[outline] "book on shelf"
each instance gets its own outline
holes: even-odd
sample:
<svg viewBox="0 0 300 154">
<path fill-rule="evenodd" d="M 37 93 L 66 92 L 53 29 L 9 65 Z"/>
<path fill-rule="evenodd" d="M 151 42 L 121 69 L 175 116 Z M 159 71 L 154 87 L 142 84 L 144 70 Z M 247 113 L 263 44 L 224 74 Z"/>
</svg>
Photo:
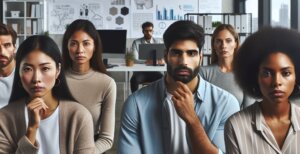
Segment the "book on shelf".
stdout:
<svg viewBox="0 0 300 154">
<path fill-rule="evenodd" d="M 11 26 L 17 34 L 18 32 L 19 34 L 18 25 L 17 23 L 12 23 Z"/>
<path fill-rule="evenodd" d="M 32 34 L 32 25 L 31 20 L 27 19 L 29 20 L 26 20 L 26 34 Z"/>
<path fill-rule="evenodd" d="M 35 4 L 31 4 L 31 16 L 29 17 L 35 17 L 36 9 L 36 5 Z"/>
</svg>

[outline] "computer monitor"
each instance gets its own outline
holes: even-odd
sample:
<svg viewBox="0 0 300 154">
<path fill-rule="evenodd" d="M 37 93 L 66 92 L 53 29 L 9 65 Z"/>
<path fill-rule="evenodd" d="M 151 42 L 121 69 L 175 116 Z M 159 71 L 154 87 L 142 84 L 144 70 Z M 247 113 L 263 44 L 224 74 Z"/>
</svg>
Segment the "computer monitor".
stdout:
<svg viewBox="0 0 300 154">
<path fill-rule="evenodd" d="M 102 30 L 97 30 L 100 36 L 102 42 L 103 48 L 103 58 L 123 58 L 125 54 L 126 50 L 126 38 L 127 30 L 116 30 L 100 29 Z"/>
<path fill-rule="evenodd" d="M 154 59 L 158 60 L 156 59 L 160 59 L 164 58 L 164 53 L 166 49 L 164 44 L 140 44 L 139 47 L 139 59 L 145 60 L 150 59 L 156 58 Z"/>
</svg>

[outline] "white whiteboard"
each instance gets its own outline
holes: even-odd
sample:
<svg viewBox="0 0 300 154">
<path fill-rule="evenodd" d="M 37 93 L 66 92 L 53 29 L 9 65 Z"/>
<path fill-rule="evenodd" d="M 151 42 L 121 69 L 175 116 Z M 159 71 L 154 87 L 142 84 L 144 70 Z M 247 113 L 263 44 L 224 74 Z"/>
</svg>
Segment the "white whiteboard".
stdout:
<svg viewBox="0 0 300 154">
<path fill-rule="evenodd" d="M 94 24 L 97 29 L 127 29 L 127 38 L 137 38 L 142 36 L 141 24 L 146 21 L 151 21 L 154 25 L 154 37 L 161 38 L 166 28 L 172 23 L 177 20 L 184 19 L 184 14 L 189 13 L 195 13 L 203 11 L 205 7 L 205 12 L 209 11 L 210 12 L 221 13 L 221 0 L 171 0 L 100 0 L 47 0 L 47 9 L 48 29 L 50 34 L 62 34 L 65 32 L 66 26 L 76 19 L 88 19 Z"/>
</svg>

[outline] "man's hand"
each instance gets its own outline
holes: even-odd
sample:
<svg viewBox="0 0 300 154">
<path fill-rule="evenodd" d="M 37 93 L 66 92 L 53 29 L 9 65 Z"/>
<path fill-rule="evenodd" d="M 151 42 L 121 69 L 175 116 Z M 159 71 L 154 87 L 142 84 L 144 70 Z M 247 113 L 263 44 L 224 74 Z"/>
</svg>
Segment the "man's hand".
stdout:
<svg viewBox="0 0 300 154">
<path fill-rule="evenodd" d="M 164 59 L 158 59 L 156 62 L 157 65 L 164 65 L 165 63 Z M 149 59 L 148 58 L 145 62 L 146 65 L 153 65 L 153 60 Z"/>
<path fill-rule="evenodd" d="M 174 104 L 175 110 L 176 108 L 177 113 L 187 124 L 191 124 L 192 123 L 196 120 L 198 120 L 197 116 L 194 110 L 194 98 L 193 94 L 188 87 L 188 86 L 179 81 L 177 81 L 177 88 L 173 91 L 170 93 L 173 95 L 172 100 Z"/>
</svg>

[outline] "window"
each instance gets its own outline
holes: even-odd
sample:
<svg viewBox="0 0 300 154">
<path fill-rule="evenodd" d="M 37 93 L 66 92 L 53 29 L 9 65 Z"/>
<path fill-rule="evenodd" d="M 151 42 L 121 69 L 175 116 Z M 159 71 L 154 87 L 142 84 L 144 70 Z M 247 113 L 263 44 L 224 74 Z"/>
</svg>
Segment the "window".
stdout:
<svg viewBox="0 0 300 154">
<path fill-rule="evenodd" d="M 254 32 L 258 30 L 258 0 L 246 0 L 245 9 L 246 7 L 246 13 L 252 13 L 252 32 Z"/>
<path fill-rule="evenodd" d="M 289 28 L 291 27 L 290 24 L 291 1 L 289 0 L 271 0 L 271 25 L 274 26 L 279 26 Z"/>
</svg>

